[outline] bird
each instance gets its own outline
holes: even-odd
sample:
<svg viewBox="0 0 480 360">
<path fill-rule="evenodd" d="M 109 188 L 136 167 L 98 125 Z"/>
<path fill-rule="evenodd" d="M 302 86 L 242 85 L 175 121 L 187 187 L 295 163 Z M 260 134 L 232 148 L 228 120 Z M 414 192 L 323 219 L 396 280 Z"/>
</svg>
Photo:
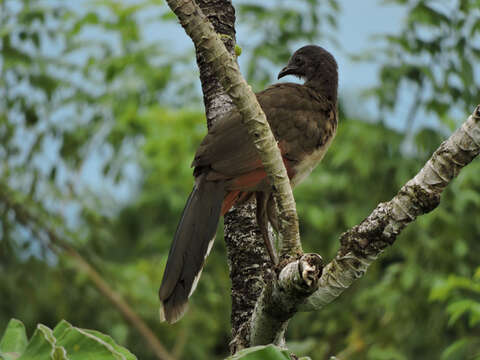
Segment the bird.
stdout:
<svg viewBox="0 0 480 360">
<path fill-rule="evenodd" d="M 255 194 L 257 198 L 257 218 L 270 256 L 275 262 L 275 254 L 267 235 L 265 215 L 272 199 L 272 190 L 265 171 L 253 143 L 241 121 L 241 114 L 234 108 L 216 121 L 210 128 L 197 150 L 192 164 L 195 181 L 193 189 L 186 203 L 171 245 L 159 293 L 161 304 L 159 318 L 173 324 L 183 316 L 187 308 L 189 298 L 195 289 L 201 274 L 205 260 L 212 248 L 220 216 L 225 215 L 232 206 L 247 200 Z M 278 79 L 292 75 L 304 80 L 303 84 L 288 82 L 276 83 L 255 95 L 265 114 L 281 153 L 292 187 L 298 185 L 322 159 L 336 134 L 338 119 L 337 113 L 338 65 L 333 55 L 322 47 L 315 45 L 306 45 L 294 52 L 286 65 L 278 75 Z M 274 226 L 275 216 L 269 216 L 270 220 Z"/>
</svg>

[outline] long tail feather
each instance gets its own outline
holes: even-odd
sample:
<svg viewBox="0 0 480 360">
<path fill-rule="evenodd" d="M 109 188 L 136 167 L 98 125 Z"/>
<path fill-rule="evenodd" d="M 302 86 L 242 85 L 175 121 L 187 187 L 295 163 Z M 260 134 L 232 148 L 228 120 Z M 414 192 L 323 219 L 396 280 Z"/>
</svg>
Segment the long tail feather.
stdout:
<svg viewBox="0 0 480 360">
<path fill-rule="evenodd" d="M 197 179 L 193 190 L 189 197 L 176 231 L 170 250 L 161 286 L 159 292 L 159 297 L 163 304 L 160 316 L 170 323 L 178 321 L 186 311 L 189 297 L 195 289 L 196 285 L 201 273 L 205 259 L 208 255 L 214 240 L 225 192 L 224 181 L 206 181 L 204 175 L 200 175 Z"/>
</svg>

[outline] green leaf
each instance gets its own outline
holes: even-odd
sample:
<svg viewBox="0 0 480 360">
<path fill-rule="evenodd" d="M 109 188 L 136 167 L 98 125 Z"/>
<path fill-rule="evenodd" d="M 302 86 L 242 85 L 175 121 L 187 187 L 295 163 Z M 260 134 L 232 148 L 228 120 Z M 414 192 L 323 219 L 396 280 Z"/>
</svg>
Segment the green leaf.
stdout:
<svg viewBox="0 0 480 360">
<path fill-rule="evenodd" d="M 271 345 L 266 346 L 258 346 L 245 349 L 230 357 L 226 360 L 237 360 L 241 359 L 246 360 L 291 360 L 288 351 L 279 349 L 281 348 Z"/>
<path fill-rule="evenodd" d="M 85 329 L 84 331 L 89 334 L 94 336 L 112 347 L 115 351 L 123 356 L 122 359 L 129 359 L 133 360 L 136 359 L 134 355 L 129 352 L 128 350 L 123 347 L 119 345 L 113 340 L 111 336 L 107 335 L 95 330 L 91 330 Z"/>
<path fill-rule="evenodd" d="M 242 48 L 236 44 L 235 47 L 235 54 L 238 58 L 240 56 L 242 52 Z"/>
<path fill-rule="evenodd" d="M 477 308 L 479 304 L 472 300 L 468 299 L 463 299 L 465 300 L 460 300 L 455 302 L 451 304 L 447 307 L 447 311 L 450 315 L 450 318 L 448 323 L 450 326 L 454 324 L 462 315 L 469 311 L 474 310 L 477 305 Z"/>
<path fill-rule="evenodd" d="M 42 89 L 45 93 L 49 101 L 50 100 L 51 100 L 54 92 L 60 83 L 57 79 L 54 78 L 45 74 L 31 74 L 30 77 L 30 82 L 32 86 Z"/>
<path fill-rule="evenodd" d="M 24 325 L 19 321 L 14 319 L 10 321 L 6 331 L 0 343 L 0 359 L 5 360 L 43 360 L 47 359 L 56 360 L 86 360 L 90 359 L 103 360 L 136 360 L 136 357 L 126 349 L 115 343 L 113 339 L 109 336 L 93 330 L 82 329 L 75 327 L 63 320 L 52 330 L 39 323 L 28 345 Z"/>
<path fill-rule="evenodd" d="M 100 20 L 97 14 L 93 12 L 89 12 L 82 18 L 75 23 L 71 30 L 70 35 L 74 35 L 79 33 L 86 25 L 95 25 L 99 24 Z"/>
<path fill-rule="evenodd" d="M 6 360 L 14 359 L 22 353 L 25 349 L 27 345 L 28 341 L 26 333 L 25 327 L 21 321 L 15 319 L 11 319 L 8 324 L 4 334 L 0 342 L 0 355 Z"/>
<path fill-rule="evenodd" d="M 24 111 L 26 125 L 28 126 L 32 126 L 36 125 L 39 119 L 38 115 L 33 107 L 26 107 Z"/>
<path fill-rule="evenodd" d="M 454 343 L 449 346 L 443 351 L 441 359 L 443 360 L 454 359 L 458 359 L 465 358 L 464 356 L 468 348 L 469 343 L 470 344 L 471 340 L 467 338 L 465 338 L 454 342 Z"/>
<path fill-rule="evenodd" d="M 53 335 L 57 338 L 61 336 L 68 328 L 69 328 L 73 326 L 65 320 L 61 320 L 55 327 L 53 330 Z"/>
<path fill-rule="evenodd" d="M 480 280 L 480 267 L 478 267 L 475 272 L 474 277 L 473 275 L 474 279 L 479 280 Z"/>
<path fill-rule="evenodd" d="M 368 356 L 367 357 L 368 359 L 381 360 L 407 360 L 407 359 L 404 354 L 403 354 L 399 351 L 393 347 L 383 347 L 379 345 L 373 345 L 368 352 Z"/>
<path fill-rule="evenodd" d="M 470 36 L 473 37 L 478 32 L 480 32 L 480 20 L 476 20 L 472 26 L 470 32 Z"/>
<path fill-rule="evenodd" d="M 57 360 L 63 359 L 67 360 L 67 357 L 58 357 L 58 353 L 56 350 L 55 339 L 51 330 L 44 325 L 38 324 L 33 336 L 30 341 L 26 348 L 24 353 L 17 360 L 36 360 L 53 359 Z"/>
<path fill-rule="evenodd" d="M 65 329 L 61 336 L 58 339 L 58 344 L 62 346 L 66 349 L 70 360 L 80 360 L 94 358 L 97 360 L 132 360 L 136 359 L 134 355 L 124 349 L 120 349 L 118 345 L 114 343 L 112 339 L 106 335 L 98 336 L 99 332 L 93 332 L 90 330 L 81 329 L 72 326 Z"/>
<path fill-rule="evenodd" d="M 429 26 L 439 26 L 442 22 L 448 24 L 450 23 L 450 19 L 444 14 L 436 10 L 422 2 L 420 2 L 411 12 L 408 20 L 410 24 L 418 24 L 418 23 Z"/>
</svg>

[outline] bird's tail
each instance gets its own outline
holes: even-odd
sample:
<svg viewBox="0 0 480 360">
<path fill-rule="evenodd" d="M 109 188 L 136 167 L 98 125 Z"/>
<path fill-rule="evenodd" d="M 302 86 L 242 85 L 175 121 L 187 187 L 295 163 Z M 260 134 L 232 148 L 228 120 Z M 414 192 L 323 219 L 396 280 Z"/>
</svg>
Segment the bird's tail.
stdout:
<svg viewBox="0 0 480 360">
<path fill-rule="evenodd" d="M 207 181 L 204 175 L 199 175 L 196 180 L 193 190 L 188 199 L 174 237 L 170 250 L 159 293 L 159 297 L 164 306 L 160 309 L 160 317 L 170 323 L 178 321 L 183 315 L 187 308 L 188 299 L 195 289 L 203 268 L 204 262 L 213 244 L 225 193 L 225 185 L 223 181 Z"/>
</svg>

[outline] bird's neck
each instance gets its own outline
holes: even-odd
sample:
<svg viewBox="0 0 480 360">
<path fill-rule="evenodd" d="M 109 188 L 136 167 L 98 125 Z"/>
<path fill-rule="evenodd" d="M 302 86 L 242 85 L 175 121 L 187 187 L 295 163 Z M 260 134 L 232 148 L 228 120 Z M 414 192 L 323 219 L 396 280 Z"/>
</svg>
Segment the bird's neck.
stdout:
<svg viewBox="0 0 480 360">
<path fill-rule="evenodd" d="M 313 89 L 318 93 L 333 103 L 337 103 L 338 80 L 338 76 L 334 76 L 328 77 L 323 76 L 321 77 L 315 77 L 307 80 L 304 85 L 309 87 Z"/>
</svg>

